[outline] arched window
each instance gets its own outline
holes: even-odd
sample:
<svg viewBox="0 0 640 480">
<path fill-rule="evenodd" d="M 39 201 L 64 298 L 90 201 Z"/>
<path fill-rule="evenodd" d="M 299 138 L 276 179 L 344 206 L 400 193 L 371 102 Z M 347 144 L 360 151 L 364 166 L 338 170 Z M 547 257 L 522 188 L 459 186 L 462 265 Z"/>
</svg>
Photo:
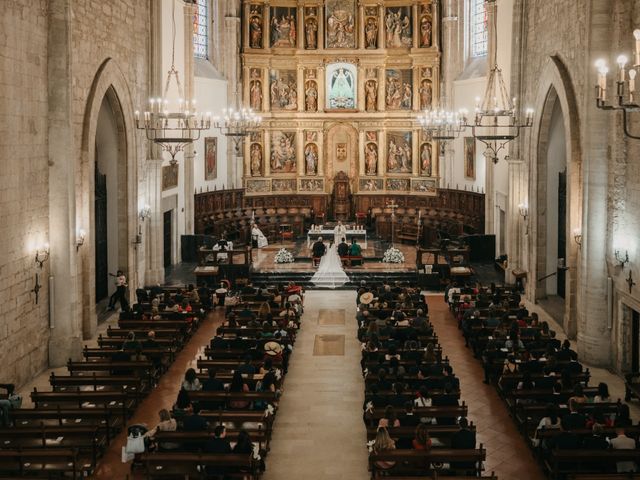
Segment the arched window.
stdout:
<svg viewBox="0 0 640 480">
<path fill-rule="evenodd" d="M 468 40 L 470 57 L 474 58 L 479 57 L 486 56 L 488 51 L 487 26 L 487 14 L 485 6 L 485 0 L 469 0 L 468 20 Z"/>
<path fill-rule="evenodd" d="M 208 59 L 209 57 L 208 39 L 209 35 L 208 20 L 209 0 L 196 0 L 195 5 L 195 9 L 193 25 L 193 44 L 195 57 L 199 58 Z"/>
</svg>

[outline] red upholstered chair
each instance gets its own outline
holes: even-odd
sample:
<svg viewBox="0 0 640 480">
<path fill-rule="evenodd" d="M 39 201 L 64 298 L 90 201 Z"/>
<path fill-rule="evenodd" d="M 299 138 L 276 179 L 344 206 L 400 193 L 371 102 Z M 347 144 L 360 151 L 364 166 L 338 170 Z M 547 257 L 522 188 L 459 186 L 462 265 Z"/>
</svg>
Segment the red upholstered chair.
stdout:
<svg viewBox="0 0 640 480">
<path fill-rule="evenodd" d="M 284 243 L 285 239 L 288 240 L 293 240 L 294 237 L 292 229 L 290 224 L 281 224 L 279 227 L 280 234 L 282 243 Z"/>
<path fill-rule="evenodd" d="M 364 224 L 366 220 L 367 214 L 363 212 L 357 212 L 355 215 L 356 219 L 356 223 L 359 225 L 363 225 Z"/>
<path fill-rule="evenodd" d="M 315 218 L 314 221 L 315 225 L 321 225 L 325 223 L 325 213 L 321 212 L 315 214 Z"/>
</svg>

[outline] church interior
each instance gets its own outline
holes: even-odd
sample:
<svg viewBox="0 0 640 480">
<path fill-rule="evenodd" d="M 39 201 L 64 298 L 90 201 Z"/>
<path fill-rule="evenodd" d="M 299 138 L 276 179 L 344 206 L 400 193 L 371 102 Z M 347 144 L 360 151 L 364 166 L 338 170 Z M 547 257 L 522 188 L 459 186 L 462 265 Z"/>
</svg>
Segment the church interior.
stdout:
<svg viewBox="0 0 640 480">
<path fill-rule="evenodd" d="M 640 251 L 640 168 L 629 163 L 640 155 L 640 110 L 636 81 L 640 66 L 640 0 L 3 0 L 0 35 L 0 191 L 0 478 L 23 479 L 411 479 L 640 479 L 640 272 L 634 268 Z"/>
</svg>

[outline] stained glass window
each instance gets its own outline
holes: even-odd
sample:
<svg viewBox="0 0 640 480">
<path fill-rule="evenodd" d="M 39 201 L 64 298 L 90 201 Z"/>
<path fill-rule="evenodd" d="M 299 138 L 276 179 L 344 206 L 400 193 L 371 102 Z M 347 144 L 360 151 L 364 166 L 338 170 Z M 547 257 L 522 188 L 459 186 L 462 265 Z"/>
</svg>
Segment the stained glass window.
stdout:
<svg viewBox="0 0 640 480">
<path fill-rule="evenodd" d="M 193 39 L 194 53 L 195 57 L 206 59 L 208 58 L 208 4 L 209 0 L 196 0 L 196 4 L 193 25 L 194 30 L 193 33 Z"/>
<path fill-rule="evenodd" d="M 487 17 L 485 5 L 485 0 L 470 0 L 469 33 L 469 41 L 471 57 L 479 57 L 487 55 L 488 46 L 487 33 Z"/>
</svg>

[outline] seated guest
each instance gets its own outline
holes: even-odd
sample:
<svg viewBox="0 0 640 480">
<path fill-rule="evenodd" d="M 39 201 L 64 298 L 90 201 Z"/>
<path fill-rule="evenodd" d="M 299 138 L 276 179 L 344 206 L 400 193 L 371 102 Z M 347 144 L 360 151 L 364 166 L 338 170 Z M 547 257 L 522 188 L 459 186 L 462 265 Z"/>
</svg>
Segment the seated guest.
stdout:
<svg viewBox="0 0 640 480">
<path fill-rule="evenodd" d="M 195 369 L 191 368 L 186 371 L 183 383 L 182 384 L 182 388 L 188 392 L 193 391 L 198 391 L 202 389 L 202 386 L 197 376 Z"/>
<path fill-rule="evenodd" d="M 252 358 L 250 354 L 249 354 L 244 357 L 244 363 L 238 367 L 237 368 L 238 371 L 243 375 L 251 375 L 255 374 L 256 370 L 255 366 L 252 363 Z"/>
<path fill-rule="evenodd" d="M 362 250 L 360 246 L 357 242 L 355 238 L 353 238 L 352 241 L 351 245 L 349 249 L 349 255 L 352 256 L 361 256 L 362 254 Z"/>
<path fill-rule="evenodd" d="M 376 454 L 383 453 L 387 451 L 396 449 L 395 442 L 391 438 L 386 428 L 382 427 L 377 430 L 376 437 L 372 446 L 372 453 Z M 395 466 L 395 462 L 391 461 L 376 461 L 376 467 L 380 469 L 387 470 L 392 468 Z"/>
<path fill-rule="evenodd" d="M 10 412 L 11 410 L 20 408 L 22 405 L 22 397 L 15 393 L 15 384 L 7 384 L 2 386 L 7 390 L 7 399 L 0 399 L 0 427 L 9 427 L 11 423 L 10 416 Z"/>
<path fill-rule="evenodd" d="M 205 417 L 200 415 L 200 407 L 197 403 L 193 404 L 192 413 L 184 417 L 182 423 L 184 431 L 189 431 L 193 432 L 198 431 L 203 431 L 208 429 L 208 423 Z"/>
<path fill-rule="evenodd" d="M 451 440 L 451 449 L 476 449 L 476 434 L 468 428 L 468 421 L 465 417 L 461 417 L 458 423 L 460 430 L 452 435 Z M 451 462 L 451 469 L 475 469 L 475 462 Z"/>
<path fill-rule="evenodd" d="M 391 405 L 387 405 L 384 412 L 384 416 L 380 419 L 378 424 L 378 428 L 385 427 L 385 428 L 390 427 L 400 427 L 400 422 L 396 415 L 395 409 Z"/>
<path fill-rule="evenodd" d="M 240 392 L 248 392 L 249 388 L 242 377 L 241 373 L 237 369 L 233 375 L 232 380 L 229 387 L 229 392 L 239 393 Z M 251 402 L 244 400 L 229 400 L 229 408 L 234 409 L 244 409 L 248 408 Z"/>
<path fill-rule="evenodd" d="M 126 340 L 123 342 L 122 349 L 124 351 L 130 351 L 139 352 L 141 349 L 141 344 L 138 340 L 137 342 L 135 334 L 133 331 L 130 331 L 127 336 Z"/>
<path fill-rule="evenodd" d="M 581 413 L 577 411 L 578 403 L 573 399 L 569 399 L 569 407 L 570 413 L 565 415 L 562 419 L 562 424 L 564 429 L 569 430 L 575 430 L 584 428 L 586 423 L 586 417 Z"/>
<path fill-rule="evenodd" d="M 416 313 L 416 317 L 411 320 L 410 322 L 413 327 L 419 330 L 428 325 L 428 320 L 422 309 L 418 309 Z"/>
<path fill-rule="evenodd" d="M 238 318 L 245 319 L 254 319 L 256 316 L 254 312 L 249 308 L 249 304 L 245 302 L 243 306 L 243 308 L 238 314 Z"/>
<path fill-rule="evenodd" d="M 170 413 L 165 409 L 159 410 L 159 416 L 160 420 L 156 427 L 148 431 L 145 435 L 152 441 L 154 441 L 156 433 L 164 431 L 173 432 L 177 431 L 177 423 L 175 419 L 171 417 Z M 178 444 L 171 442 L 163 442 L 158 444 L 158 448 L 162 450 L 170 450 L 178 448 L 180 446 Z"/>
<path fill-rule="evenodd" d="M 253 443 L 249 434 L 246 430 L 241 430 L 238 434 L 236 443 L 233 449 L 233 454 L 249 454 L 253 453 L 254 448 Z"/>
<path fill-rule="evenodd" d="M 414 410 L 414 403 L 411 401 L 406 401 L 404 405 L 404 414 L 402 422 L 403 426 L 415 426 L 420 425 L 421 421 L 419 416 L 415 415 Z"/>
<path fill-rule="evenodd" d="M 537 444 L 539 441 L 539 433 L 548 430 L 556 430 L 561 428 L 561 421 L 558 414 L 558 407 L 553 404 L 548 404 L 546 408 L 546 412 L 545 416 L 541 419 L 538 425 L 534 434 L 534 444 Z M 549 448 L 549 445 L 546 439 L 543 441 L 541 446 L 544 448 Z"/>
<path fill-rule="evenodd" d="M 203 450 L 205 453 L 220 454 L 228 453 L 232 453 L 232 449 L 230 443 L 226 438 L 226 427 L 223 425 L 217 425 L 214 430 L 212 436 L 205 444 Z"/>
<path fill-rule="evenodd" d="M 555 436 L 551 439 L 548 442 L 550 449 L 568 450 L 577 449 L 581 448 L 580 441 L 580 437 L 577 435 L 571 432 L 563 420 L 561 423 L 561 433 Z"/>
<path fill-rule="evenodd" d="M 453 389 L 451 384 L 447 383 L 444 387 L 444 394 L 442 395 L 434 396 L 432 400 L 432 406 L 458 406 L 458 401 L 457 396 L 452 394 Z M 436 422 L 440 425 L 455 425 L 455 418 L 451 417 L 439 417 Z"/>
<path fill-rule="evenodd" d="M 220 379 L 216 378 L 216 373 L 217 373 L 215 369 L 208 369 L 208 377 L 202 384 L 202 391 L 212 392 L 219 391 L 224 391 L 224 383 Z"/>
<path fill-rule="evenodd" d="M 586 403 L 587 403 L 588 400 L 584 392 L 582 385 L 578 384 L 577 383 L 574 387 L 572 396 L 570 397 L 569 401 L 573 400 L 574 401 L 579 404 Z"/>
<path fill-rule="evenodd" d="M 173 407 L 174 414 L 179 416 L 183 416 L 191 413 L 193 408 L 189 395 L 187 391 L 183 389 L 181 389 L 178 394 L 176 402 Z"/>
<path fill-rule="evenodd" d="M 621 403 L 617 408 L 616 419 L 615 417 L 614 426 L 622 428 L 632 426 L 632 421 L 630 417 L 630 413 L 629 406 L 625 403 Z"/>
<path fill-rule="evenodd" d="M 412 444 L 413 449 L 418 450 L 428 450 L 431 448 L 432 444 L 427 425 L 421 422 L 416 428 L 415 435 Z"/>
<path fill-rule="evenodd" d="M 570 340 L 564 340 L 561 350 L 557 354 L 557 361 L 567 361 L 574 360 L 574 361 L 578 359 L 577 353 L 570 348 Z"/>
<path fill-rule="evenodd" d="M 348 256 L 349 254 L 349 250 L 350 250 L 349 246 L 346 242 L 346 238 L 342 238 L 342 239 L 341 243 L 337 246 L 338 255 L 341 257 Z"/>
<path fill-rule="evenodd" d="M 605 450 L 609 448 L 609 443 L 604 435 L 604 431 L 602 425 L 595 423 L 592 428 L 592 435 L 588 437 L 584 438 L 583 444 L 583 448 L 591 450 Z"/>
<path fill-rule="evenodd" d="M 636 441 L 632 438 L 626 436 L 624 428 L 616 428 L 616 437 L 610 440 L 610 442 L 612 449 L 617 449 L 632 450 L 636 448 Z M 621 461 L 616 463 L 616 470 L 618 473 L 633 472 L 637 472 L 637 465 L 632 461 Z"/>
<path fill-rule="evenodd" d="M 598 384 L 598 393 L 594 398 L 594 403 L 606 403 L 611 402 L 611 398 L 609 392 L 608 386 L 606 383 L 602 382 Z"/>
</svg>

